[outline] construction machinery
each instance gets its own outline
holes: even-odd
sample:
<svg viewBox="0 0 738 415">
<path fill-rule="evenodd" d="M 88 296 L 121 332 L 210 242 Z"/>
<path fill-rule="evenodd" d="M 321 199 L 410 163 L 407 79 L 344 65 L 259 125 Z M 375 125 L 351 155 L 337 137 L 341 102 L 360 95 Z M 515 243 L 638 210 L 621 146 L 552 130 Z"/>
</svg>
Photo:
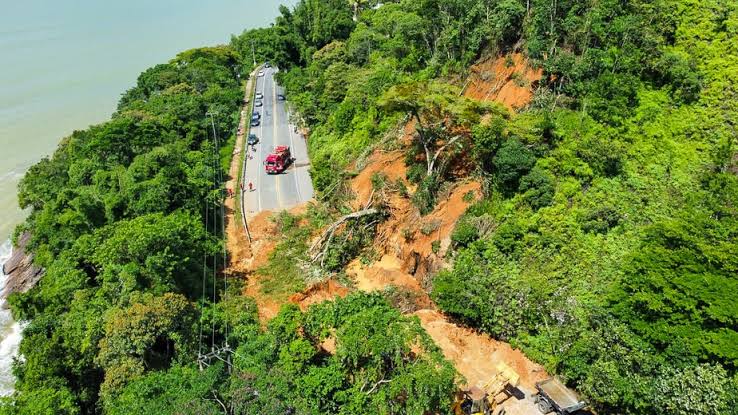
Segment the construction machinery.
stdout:
<svg viewBox="0 0 738 415">
<path fill-rule="evenodd" d="M 494 375 L 485 383 L 472 386 L 467 389 L 463 389 L 458 392 L 453 408 L 454 415 L 493 415 L 498 405 L 509 399 L 513 392 L 513 389 L 517 388 L 520 382 L 520 376 L 511 368 L 501 361 L 496 365 Z"/>
<path fill-rule="evenodd" d="M 574 413 L 586 407 L 586 402 L 580 400 L 576 393 L 564 385 L 561 381 L 556 378 L 550 378 L 536 383 L 536 388 L 538 392 L 535 399 L 539 410 L 544 414 L 552 412 L 561 415 L 566 415 Z"/>
<path fill-rule="evenodd" d="M 289 165 L 294 160 L 291 155 L 290 147 L 282 145 L 283 146 L 276 146 L 273 152 L 267 156 L 264 162 L 266 173 L 271 174 L 277 174 L 283 172 Z"/>
</svg>

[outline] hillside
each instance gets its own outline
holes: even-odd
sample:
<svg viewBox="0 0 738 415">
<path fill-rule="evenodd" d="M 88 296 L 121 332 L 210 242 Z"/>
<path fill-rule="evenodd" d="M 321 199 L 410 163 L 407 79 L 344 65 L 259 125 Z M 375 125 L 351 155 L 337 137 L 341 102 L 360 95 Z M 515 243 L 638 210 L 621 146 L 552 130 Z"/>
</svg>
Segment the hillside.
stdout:
<svg viewBox="0 0 738 415">
<path fill-rule="evenodd" d="M 518 370 L 525 398 L 508 400 L 509 414 L 531 412 L 534 382 L 557 374 L 600 414 L 737 414 L 738 293 L 738 133 L 738 6 L 726 0 L 559 2 L 505 0 L 389 1 L 300 0 L 294 8 L 283 7 L 273 25 L 234 36 L 230 45 L 190 50 L 141 74 L 109 121 L 66 137 L 53 156 L 32 167 L 19 186 L 19 202 L 32 213 L 16 234 L 30 235 L 26 248 L 43 274 L 35 287 L 8 297 L 15 318 L 28 321 L 15 367 L 16 393 L 0 402 L 0 413 L 39 414 L 433 414 L 450 413 L 458 388 L 483 381 L 500 361 Z M 239 168 L 243 101 L 253 57 L 274 64 L 296 122 L 307 133 L 315 200 L 286 212 L 264 212 L 248 218 L 253 243 L 242 236 L 235 200 L 227 197 Z"/>
<path fill-rule="evenodd" d="M 270 49 L 282 38 L 258 32 L 244 33 L 243 44 L 252 39 L 262 44 L 262 52 L 290 68 L 282 78 L 309 128 L 315 187 L 322 191 L 317 205 L 300 217 L 306 232 L 292 258 L 301 267 L 289 272 L 281 250 L 270 261 L 283 267 L 276 275 L 291 275 L 286 291 L 337 289 L 320 281 L 337 281 L 349 290 L 393 289 L 384 294 L 406 313 L 434 303 L 453 320 L 511 343 L 577 389 L 599 413 L 725 413 L 733 408 L 735 335 L 732 289 L 735 285 L 736 221 L 735 131 L 735 7 L 727 3 L 662 2 L 589 5 L 499 2 L 477 16 L 472 1 L 457 9 L 447 4 L 398 2 L 363 13 L 355 30 L 314 43 L 292 44 L 290 57 L 281 57 Z M 379 216 L 340 228 L 316 266 L 315 238 L 330 220 L 366 206 L 381 207 Z M 449 212 L 457 186 L 472 191 L 459 211 Z M 439 42 L 429 42 L 423 24 L 434 25 Z M 464 25 L 464 36 L 453 37 L 464 18 L 481 24 Z M 302 24 L 297 15 L 284 14 L 281 23 Z M 295 297 L 310 304 L 310 294 Z"/>
</svg>

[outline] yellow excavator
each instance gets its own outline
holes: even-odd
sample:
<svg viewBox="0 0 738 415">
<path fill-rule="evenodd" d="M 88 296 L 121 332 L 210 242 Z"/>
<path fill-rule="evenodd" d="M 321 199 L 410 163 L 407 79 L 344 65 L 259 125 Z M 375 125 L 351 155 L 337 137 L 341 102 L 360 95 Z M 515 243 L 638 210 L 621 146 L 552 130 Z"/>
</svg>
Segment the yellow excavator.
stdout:
<svg viewBox="0 0 738 415">
<path fill-rule="evenodd" d="M 457 395 L 453 408 L 454 415 L 502 415 L 500 414 L 495 414 L 496 407 L 506 400 L 511 396 L 511 390 L 519 385 L 520 377 L 516 372 L 504 363 L 500 362 L 496 367 L 496 371 L 487 383 L 472 386 L 468 388 L 460 390 Z"/>
</svg>

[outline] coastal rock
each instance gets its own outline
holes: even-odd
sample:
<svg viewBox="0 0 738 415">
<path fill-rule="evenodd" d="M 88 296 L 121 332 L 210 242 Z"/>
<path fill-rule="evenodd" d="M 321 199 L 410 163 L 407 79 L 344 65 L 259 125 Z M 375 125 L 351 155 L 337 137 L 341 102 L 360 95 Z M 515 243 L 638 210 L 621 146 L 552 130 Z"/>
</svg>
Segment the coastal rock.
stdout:
<svg viewBox="0 0 738 415">
<path fill-rule="evenodd" d="M 19 238 L 11 256 L 3 266 L 3 272 L 7 277 L 4 288 L 0 292 L 0 298 L 5 298 L 12 293 L 17 292 L 25 292 L 33 288 L 40 279 L 43 274 L 44 270 L 38 267 L 33 264 L 33 254 L 27 251 L 26 249 L 31 237 L 30 233 L 24 232 Z"/>
</svg>

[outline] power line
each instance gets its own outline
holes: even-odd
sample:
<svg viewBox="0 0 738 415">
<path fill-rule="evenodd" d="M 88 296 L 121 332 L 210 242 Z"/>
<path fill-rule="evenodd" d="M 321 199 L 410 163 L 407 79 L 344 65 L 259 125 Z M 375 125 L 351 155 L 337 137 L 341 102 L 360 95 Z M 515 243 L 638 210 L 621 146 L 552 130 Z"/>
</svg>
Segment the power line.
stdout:
<svg viewBox="0 0 738 415">
<path fill-rule="evenodd" d="M 225 202 L 222 191 L 220 192 L 221 200 L 220 206 L 221 214 L 221 233 L 223 240 L 222 250 L 223 270 L 225 271 L 227 264 L 226 234 L 225 227 Z M 215 141 L 215 151 L 218 156 L 220 153 L 220 142 L 214 122 L 214 115 L 218 115 L 218 113 L 208 112 L 211 119 L 211 124 Z M 225 303 L 227 299 L 228 289 L 227 275 L 223 271 L 223 302 Z M 228 346 L 228 317 L 227 313 L 224 313 L 224 327 L 225 345 Z M 218 166 L 217 175 L 220 190 L 220 184 L 224 183 L 223 178 L 223 169 Z"/>
<path fill-rule="evenodd" d="M 198 346 L 198 355 L 202 355 L 202 347 L 203 325 L 204 312 L 205 298 L 205 288 L 207 269 L 207 251 L 203 249 L 203 264 L 202 285 L 201 283 L 202 291 L 202 295 L 200 305 L 200 321 L 199 325 Z M 209 217 L 208 212 L 208 206 L 207 195 L 204 202 L 205 229 L 206 235 L 208 232 L 208 221 Z"/>
<path fill-rule="evenodd" d="M 219 184 L 217 180 L 217 172 L 219 168 L 218 163 L 218 155 L 216 151 L 215 136 L 215 127 L 212 114 L 208 112 L 206 115 L 210 116 L 212 128 L 213 128 L 212 165 L 213 169 L 212 174 L 213 194 L 217 194 L 219 188 Z M 213 278 L 212 283 L 212 307 L 215 306 L 217 299 L 217 262 L 218 256 L 214 252 L 213 257 L 213 267 L 212 274 Z M 215 347 L 215 334 L 216 330 L 215 323 L 215 318 L 211 318 L 211 351 L 214 351 Z M 213 233 L 217 236 L 217 211 L 215 206 L 213 206 Z"/>
<path fill-rule="evenodd" d="M 222 304 L 226 304 L 228 289 L 228 283 L 225 271 L 227 264 L 227 251 L 225 241 L 226 237 L 225 226 L 225 195 L 221 187 L 223 183 L 223 174 L 220 164 L 220 142 L 214 120 L 216 113 L 208 111 L 205 116 L 209 116 L 213 135 L 211 168 L 213 169 L 211 173 L 213 195 L 217 195 L 216 203 L 220 203 L 220 229 L 223 240 L 222 251 L 223 286 Z M 216 322 L 213 314 L 211 318 L 211 348 L 209 353 L 202 353 L 203 306 L 201 309 L 200 332 L 198 362 L 201 370 L 210 365 L 214 359 L 226 362 L 229 373 L 231 369 L 231 355 L 232 351 L 228 343 L 228 313 L 224 311 L 223 332 L 224 337 L 223 346 L 216 345 Z M 215 307 L 217 300 L 217 277 L 219 254 L 214 252 L 212 263 L 213 268 L 212 297 L 211 307 Z M 218 231 L 218 207 L 212 206 L 213 220 L 212 231 L 215 236 Z M 202 295 L 204 305 L 205 291 L 205 279 L 207 263 L 207 253 L 204 253 Z M 206 207 L 205 211 L 207 232 L 209 217 L 208 204 L 206 199 Z"/>
</svg>

